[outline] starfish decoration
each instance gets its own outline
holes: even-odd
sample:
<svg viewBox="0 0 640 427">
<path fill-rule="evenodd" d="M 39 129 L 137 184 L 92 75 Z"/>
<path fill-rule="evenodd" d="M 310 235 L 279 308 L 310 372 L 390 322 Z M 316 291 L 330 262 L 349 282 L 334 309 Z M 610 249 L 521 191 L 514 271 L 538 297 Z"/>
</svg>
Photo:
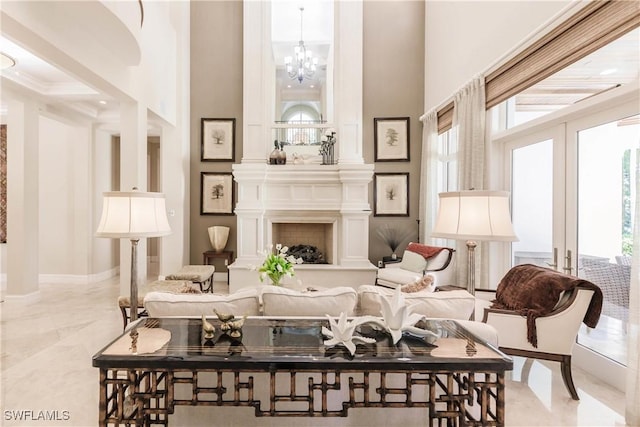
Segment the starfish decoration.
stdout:
<svg viewBox="0 0 640 427">
<path fill-rule="evenodd" d="M 408 332 L 415 335 L 428 338 L 429 341 L 435 341 L 437 335 L 430 331 L 413 326 L 424 317 L 420 314 L 412 313 L 412 306 L 405 304 L 405 300 L 400 287 L 397 287 L 392 299 L 384 298 L 381 299 L 383 321 L 382 326 L 390 332 L 394 345 L 401 339 L 403 332 Z M 376 323 L 380 324 L 378 320 Z"/>
<path fill-rule="evenodd" d="M 371 316 L 365 316 L 356 318 L 348 322 L 346 313 L 342 312 L 337 322 L 332 316 L 327 315 L 330 323 L 331 330 L 330 330 L 323 326 L 322 329 L 322 333 L 330 339 L 323 341 L 326 346 L 344 345 L 353 357 L 356 351 L 356 345 L 358 342 L 366 344 L 374 343 L 376 340 L 372 338 L 369 338 L 356 335 L 354 337 L 355 328 L 361 324 L 370 322 L 377 319 Z"/>
</svg>

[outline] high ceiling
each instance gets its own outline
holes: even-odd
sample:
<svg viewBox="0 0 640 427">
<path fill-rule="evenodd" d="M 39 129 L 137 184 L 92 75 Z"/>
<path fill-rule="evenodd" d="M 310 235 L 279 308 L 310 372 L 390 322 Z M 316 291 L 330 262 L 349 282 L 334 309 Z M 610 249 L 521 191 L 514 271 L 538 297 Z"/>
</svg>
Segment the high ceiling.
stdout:
<svg viewBox="0 0 640 427">
<path fill-rule="evenodd" d="M 118 107 L 111 97 L 98 92 L 77 79 L 43 60 L 4 37 L 0 37 L 0 52 L 9 56 L 15 61 L 15 66 L 2 70 L 2 83 L 3 87 L 15 88 L 16 90 L 25 91 L 33 95 L 49 106 L 60 107 L 72 110 L 91 119 L 97 119 L 101 115 Z M 3 112 L 7 109 L 3 99 L 1 107 Z"/>
<path fill-rule="evenodd" d="M 516 97 L 516 111 L 553 111 L 621 84 L 625 84 L 638 79 L 640 70 L 640 29 L 637 29 L 532 87 Z M 117 111 L 118 105 L 110 97 L 98 92 L 79 81 L 72 76 L 45 62 L 4 37 L 0 37 L 0 51 L 9 55 L 16 61 L 15 66 L 2 70 L 2 86 L 27 91 L 35 94 L 47 105 L 70 109 L 91 119 L 97 119 L 113 111 Z M 1 104 L 2 111 L 6 111 L 6 106 Z"/>
</svg>

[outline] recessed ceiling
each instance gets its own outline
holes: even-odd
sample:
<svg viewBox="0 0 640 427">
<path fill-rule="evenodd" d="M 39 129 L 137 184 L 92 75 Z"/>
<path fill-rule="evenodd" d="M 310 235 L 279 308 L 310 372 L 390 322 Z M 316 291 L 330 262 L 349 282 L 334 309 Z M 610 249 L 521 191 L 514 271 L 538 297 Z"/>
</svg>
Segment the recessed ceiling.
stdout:
<svg viewBox="0 0 640 427">
<path fill-rule="evenodd" d="M 117 107 L 117 103 L 110 97 L 98 92 L 77 79 L 43 60 L 5 37 L 0 37 L 0 51 L 14 59 L 16 65 L 2 69 L 1 73 L 3 84 L 10 85 L 18 90 L 24 90 L 36 94 L 47 104 L 59 106 L 64 106 L 91 118 L 96 118 L 102 113 Z M 6 110 L 6 105 L 1 105 L 2 111 Z"/>
</svg>

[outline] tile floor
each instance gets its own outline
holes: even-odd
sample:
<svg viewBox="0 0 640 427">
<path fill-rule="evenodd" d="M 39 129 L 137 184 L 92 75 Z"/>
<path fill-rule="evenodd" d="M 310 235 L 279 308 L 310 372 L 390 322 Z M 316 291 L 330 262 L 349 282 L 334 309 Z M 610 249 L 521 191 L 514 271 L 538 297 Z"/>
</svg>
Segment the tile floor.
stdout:
<svg viewBox="0 0 640 427">
<path fill-rule="evenodd" d="M 1 353 L 0 426 L 96 426 L 98 410 L 98 370 L 90 365 L 92 356 L 122 331 L 121 316 L 116 304 L 118 293 L 118 277 L 103 282 L 81 285 L 41 284 L 38 302 L 27 302 L 10 297 L 0 304 L 1 330 Z M 624 394 L 593 378 L 585 371 L 574 367 L 574 379 L 581 401 L 572 401 L 565 390 L 557 364 L 533 361 L 528 378 L 522 378 L 522 369 L 525 359 L 514 358 L 514 371 L 507 375 L 506 420 L 508 426 L 624 426 Z M 240 408 L 225 408 L 217 416 L 185 417 L 174 422 L 174 426 L 198 426 L 202 423 L 193 419 L 206 419 L 206 425 L 224 426 L 244 425 L 242 419 L 251 421 L 252 425 L 286 426 L 364 426 L 396 424 L 401 417 L 403 427 L 424 425 L 424 419 L 413 417 L 408 422 L 406 416 L 397 417 L 381 412 L 379 417 L 365 420 L 362 412 L 354 410 L 348 418 L 312 419 L 299 418 L 283 419 L 254 419 L 250 416 L 234 418 Z M 59 419 L 51 421 L 16 421 L 21 411 L 34 411 L 48 411 Z M 215 411 L 215 408 L 181 408 L 182 411 Z M 226 283 L 216 283 L 216 290 L 226 290 Z"/>
</svg>

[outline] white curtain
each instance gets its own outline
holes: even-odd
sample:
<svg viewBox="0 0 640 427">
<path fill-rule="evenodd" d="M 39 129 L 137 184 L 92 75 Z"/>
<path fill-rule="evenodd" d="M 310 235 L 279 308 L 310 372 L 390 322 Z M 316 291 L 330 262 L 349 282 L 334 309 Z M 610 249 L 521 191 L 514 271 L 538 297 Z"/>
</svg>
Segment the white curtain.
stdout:
<svg viewBox="0 0 640 427">
<path fill-rule="evenodd" d="M 488 181 L 488 174 L 486 170 L 486 151 L 485 131 L 486 125 L 484 76 L 477 76 L 463 88 L 455 94 L 454 100 L 453 120 L 452 124 L 458 141 L 458 189 L 462 191 L 471 189 L 480 190 L 485 189 Z M 484 245 L 479 245 L 476 251 L 475 263 L 476 267 L 476 275 L 480 280 L 475 287 L 486 287 L 488 279 L 488 264 L 482 255 Z M 467 268 L 468 262 L 457 262 L 457 279 L 459 284 L 466 284 L 468 275 Z M 467 247 L 459 242 L 456 249 L 456 256 L 458 260 L 467 260 Z"/>
<path fill-rule="evenodd" d="M 628 349 L 625 420 L 627 425 L 632 426 L 640 426 L 640 161 L 636 160 L 636 169 L 635 173 L 636 187 L 633 241 L 633 251 L 630 286 L 629 319 L 627 339 L 628 339 Z M 637 149 L 636 159 L 640 159 L 640 149 Z"/>
<path fill-rule="evenodd" d="M 420 242 L 427 243 L 433 243 L 430 237 L 431 232 L 435 223 L 438 205 L 438 188 L 437 183 L 438 161 L 438 136 L 437 111 L 434 109 L 419 118 L 423 121 L 422 145 L 420 187 L 419 216 L 419 234 Z"/>
</svg>

